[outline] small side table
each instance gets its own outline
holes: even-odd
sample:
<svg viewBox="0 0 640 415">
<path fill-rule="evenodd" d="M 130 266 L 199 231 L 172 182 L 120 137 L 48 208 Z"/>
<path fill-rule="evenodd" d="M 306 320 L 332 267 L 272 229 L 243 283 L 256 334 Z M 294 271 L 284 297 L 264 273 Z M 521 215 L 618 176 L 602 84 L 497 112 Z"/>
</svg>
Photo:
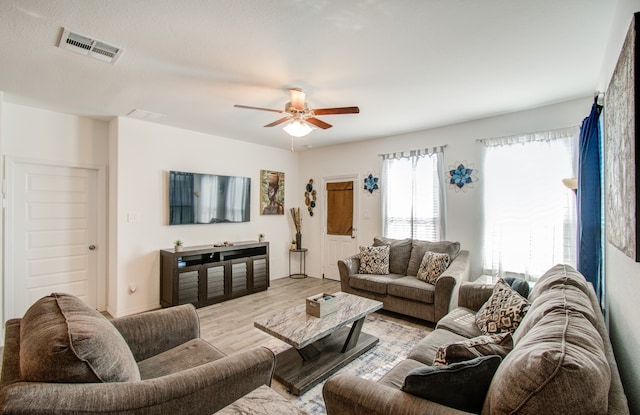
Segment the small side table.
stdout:
<svg viewBox="0 0 640 415">
<path fill-rule="evenodd" d="M 289 249 L 289 277 L 295 279 L 301 279 L 307 277 L 306 270 L 306 258 L 307 248 L 303 248 L 299 249 Z M 300 258 L 299 269 L 299 273 L 291 273 L 291 257 L 296 253 L 298 253 Z"/>
</svg>

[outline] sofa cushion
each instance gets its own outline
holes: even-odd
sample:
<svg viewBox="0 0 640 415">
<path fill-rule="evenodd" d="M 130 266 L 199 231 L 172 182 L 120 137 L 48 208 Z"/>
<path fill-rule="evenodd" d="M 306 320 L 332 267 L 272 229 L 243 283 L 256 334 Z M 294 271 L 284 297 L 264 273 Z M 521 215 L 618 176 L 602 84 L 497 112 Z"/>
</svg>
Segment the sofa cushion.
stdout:
<svg viewBox="0 0 640 415">
<path fill-rule="evenodd" d="M 604 414 L 608 412 L 608 396 L 611 377 L 610 368 L 604 353 L 604 345 L 599 333 L 583 315 L 567 310 L 556 309 L 544 315 L 538 323 L 517 343 L 515 348 L 505 357 L 494 378 L 486 399 L 483 413 L 552 414 L 568 415 L 589 413 Z"/>
<path fill-rule="evenodd" d="M 133 355 L 122 335 L 104 316 L 73 295 L 55 293 L 39 300 L 28 309 L 21 322 L 20 369 L 21 377 L 24 381 L 84 383 L 89 382 L 123 382 L 140 380 L 140 374 Z"/>
<path fill-rule="evenodd" d="M 517 344 L 521 338 L 547 314 L 552 311 L 558 309 L 568 309 L 581 314 L 590 321 L 593 326 L 597 328 L 598 322 L 598 317 L 592 307 L 591 301 L 588 296 L 575 286 L 569 285 L 555 285 L 536 296 L 536 300 L 532 302 L 527 314 L 520 324 L 518 328 L 513 334 L 515 344 Z"/>
<path fill-rule="evenodd" d="M 402 390 L 425 399 L 464 411 L 479 413 L 482 408 L 491 381 L 502 359 L 500 356 L 492 355 L 477 358 L 462 362 L 454 363 L 448 366 L 424 366 L 410 371 L 405 380 Z"/>
<path fill-rule="evenodd" d="M 555 266 L 550 269 L 537 280 L 528 297 L 529 301 L 532 302 L 542 293 L 551 287 L 557 285 L 572 285 L 584 292 L 588 297 L 589 293 L 589 284 L 582 274 L 581 274 L 572 267 L 568 265 L 561 264 Z"/>
<path fill-rule="evenodd" d="M 411 359 L 404 359 L 397 364 L 380 378 L 377 383 L 394 388 L 394 389 L 401 390 L 404 384 L 405 379 L 409 372 L 414 369 L 421 368 L 425 366 L 425 364 Z"/>
<path fill-rule="evenodd" d="M 202 365 L 225 357 L 226 355 L 216 348 L 207 342 L 199 338 L 196 338 L 189 341 L 169 350 L 139 362 L 140 375 L 143 380 L 155 378 L 175 373 Z"/>
<path fill-rule="evenodd" d="M 450 261 L 452 261 L 456 258 L 460 251 L 460 243 L 458 242 L 441 241 L 437 242 L 416 240 L 412 240 L 412 249 L 407 269 L 406 275 L 416 276 L 425 253 L 425 252 L 430 251 L 440 253 L 447 253 L 450 257 Z"/>
<path fill-rule="evenodd" d="M 430 284 L 435 284 L 439 276 L 448 268 L 450 261 L 449 255 L 445 253 L 438 253 L 430 251 L 427 251 L 424 255 L 416 276 L 419 280 L 427 282 Z"/>
<path fill-rule="evenodd" d="M 436 328 L 447 330 L 467 338 L 471 338 L 483 335 L 476 322 L 476 313 L 477 312 L 465 307 L 457 307 L 451 311 L 438 321 Z"/>
<path fill-rule="evenodd" d="M 510 333 L 499 333 L 501 334 L 486 335 L 480 336 L 466 340 L 447 344 L 440 346 L 436 354 L 433 365 L 436 366 L 449 365 L 449 364 L 473 359 L 477 357 L 492 355 L 506 356 L 513 348 L 513 341 Z"/>
<path fill-rule="evenodd" d="M 513 333 L 516 329 L 526 314 L 530 306 L 529 302 L 512 289 L 502 278 L 499 278 L 495 285 L 491 296 L 478 311 L 476 315 L 476 321 L 483 335 L 507 332 Z"/>
<path fill-rule="evenodd" d="M 419 280 L 415 277 L 409 276 L 404 276 L 406 277 L 399 278 L 389 282 L 387 289 L 388 294 L 398 297 L 419 301 L 424 303 L 431 304 L 434 302 L 435 286 Z"/>
<path fill-rule="evenodd" d="M 389 274 L 389 245 L 375 247 L 373 246 L 360 246 L 360 260 L 359 273 L 364 274 Z"/>
<path fill-rule="evenodd" d="M 349 286 L 354 289 L 368 291 L 374 293 L 386 295 L 389 284 L 398 279 L 404 278 L 404 275 L 390 274 L 385 275 L 365 274 L 357 274 L 349 276 Z"/>
<path fill-rule="evenodd" d="M 389 254 L 389 271 L 396 274 L 407 275 L 407 270 L 412 248 L 412 239 L 409 238 L 405 239 L 395 239 L 383 237 L 375 237 L 374 240 L 373 246 L 381 246 L 388 245 L 390 249 Z"/>
<path fill-rule="evenodd" d="M 407 358 L 415 360 L 427 365 L 432 365 L 439 347 L 444 344 L 467 340 L 466 338 L 446 330 L 436 329 L 430 333 L 423 339 L 418 342 L 411 350 L 408 355 Z"/>
</svg>

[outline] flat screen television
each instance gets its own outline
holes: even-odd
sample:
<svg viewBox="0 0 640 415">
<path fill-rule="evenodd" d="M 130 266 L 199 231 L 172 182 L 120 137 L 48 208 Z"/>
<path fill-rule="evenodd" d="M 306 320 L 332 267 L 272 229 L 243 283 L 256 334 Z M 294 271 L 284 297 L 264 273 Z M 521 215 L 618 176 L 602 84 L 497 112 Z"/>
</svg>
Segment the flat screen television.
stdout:
<svg viewBox="0 0 640 415">
<path fill-rule="evenodd" d="M 169 171 L 169 225 L 246 222 L 250 221 L 250 197 L 251 179 L 247 177 L 193 173 L 189 172 Z"/>
</svg>

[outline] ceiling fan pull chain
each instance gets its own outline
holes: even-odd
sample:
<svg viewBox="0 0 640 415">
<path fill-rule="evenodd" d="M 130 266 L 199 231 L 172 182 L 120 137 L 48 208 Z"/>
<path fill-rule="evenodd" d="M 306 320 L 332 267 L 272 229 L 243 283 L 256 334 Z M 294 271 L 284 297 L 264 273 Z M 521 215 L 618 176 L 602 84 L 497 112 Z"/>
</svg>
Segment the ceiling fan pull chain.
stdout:
<svg viewBox="0 0 640 415">
<path fill-rule="evenodd" d="M 293 154 L 294 150 L 294 142 L 293 144 L 294 139 L 292 135 L 291 138 L 291 150 L 290 150 Z"/>
</svg>

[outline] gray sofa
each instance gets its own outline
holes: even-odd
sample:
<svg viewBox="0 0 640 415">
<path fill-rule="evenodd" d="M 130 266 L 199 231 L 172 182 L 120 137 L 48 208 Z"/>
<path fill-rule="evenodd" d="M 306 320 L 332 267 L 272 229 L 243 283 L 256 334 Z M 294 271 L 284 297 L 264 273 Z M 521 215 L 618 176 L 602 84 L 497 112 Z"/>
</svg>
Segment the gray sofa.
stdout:
<svg viewBox="0 0 640 415">
<path fill-rule="evenodd" d="M 413 370 L 423 371 L 432 364 L 441 345 L 473 338 L 481 334 L 475 320 L 476 313 L 492 295 L 494 286 L 475 283 L 466 283 L 459 289 L 459 307 L 453 310 L 439 322 L 435 329 L 413 348 L 407 358 L 399 363 L 377 382 L 370 381 L 347 374 L 339 374 L 329 379 L 322 388 L 328 415 L 425 414 L 466 414 L 470 413 L 493 414 L 607 414 L 624 415 L 630 413 L 604 320 L 593 289 L 577 271 L 567 265 L 558 265 L 550 270 L 536 283 L 528 297 L 531 306 L 513 333 L 513 347 L 502 360 L 482 395 L 479 411 L 467 412 L 422 397 L 402 391 L 406 376 Z M 469 379 L 467 383 L 454 389 L 459 399 L 465 399 L 466 390 L 476 379 Z M 430 383 L 426 380 L 425 389 L 447 386 Z M 492 357 L 478 359 L 496 359 Z"/>
<path fill-rule="evenodd" d="M 454 307 L 457 300 L 457 290 L 461 283 L 469 280 L 470 270 L 470 256 L 468 251 L 460 249 L 460 243 L 444 241 L 435 242 L 407 239 L 396 239 L 376 237 L 372 246 L 389 245 L 389 274 L 360 274 L 360 254 L 338 261 L 342 291 L 383 302 L 383 309 L 418 318 L 432 322 L 436 322 L 449 311 L 450 307 Z M 428 251 L 450 254 L 451 264 L 438 279 L 434 286 L 416 278 L 423 256 Z"/>
<path fill-rule="evenodd" d="M 190 304 L 109 320 L 74 296 L 63 294 L 54 294 L 41 299 L 21 318 L 7 321 L 0 384 L 0 414 L 203 414 L 210 415 L 264 384 L 270 385 L 275 366 L 275 355 L 266 347 L 228 356 L 199 337 L 199 321 L 194 307 Z"/>
</svg>

